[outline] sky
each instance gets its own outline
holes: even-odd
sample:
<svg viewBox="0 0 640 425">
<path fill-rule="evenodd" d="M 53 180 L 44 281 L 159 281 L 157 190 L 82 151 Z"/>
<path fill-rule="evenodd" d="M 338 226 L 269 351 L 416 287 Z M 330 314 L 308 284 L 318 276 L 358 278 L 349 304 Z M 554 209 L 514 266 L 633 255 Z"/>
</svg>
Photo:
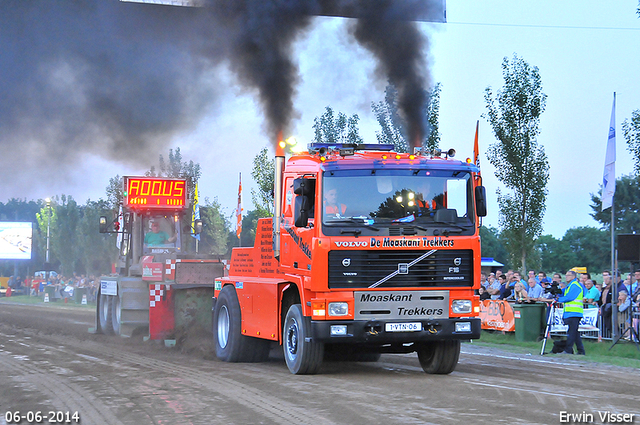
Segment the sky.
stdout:
<svg viewBox="0 0 640 425">
<path fill-rule="evenodd" d="M 633 161 L 622 136 L 621 122 L 640 107 L 640 54 L 640 23 L 637 0 L 579 1 L 447 0 L 447 24 L 419 23 L 420 30 L 426 35 L 430 46 L 425 54 L 433 82 L 442 84 L 439 122 L 442 148 L 456 148 L 458 158 L 471 157 L 475 127 L 478 119 L 482 174 L 489 199 L 489 213 L 482 224 L 499 227 L 496 191 L 500 185 L 484 152 L 496 140 L 483 114 L 487 111 L 483 93 L 489 85 L 495 93 L 503 86 L 501 62 L 516 55 L 539 69 L 543 91 L 547 96 L 546 110 L 541 117 L 539 141 L 549 158 L 550 175 L 543 233 L 561 238 L 570 227 L 599 225 L 591 218 L 590 195 L 600 189 L 614 91 L 616 95 L 617 177 L 632 173 Z M 201 65 L 211 70 L 188 76 L 178 92 L 196 96 L 202 91 L 196 112 L 158 105 L 158 121 L 185 116 L 190 117 L 155 144 L 152 135 L 145 133 L 146 150 L 134 160 L 126 150 L 113 149 L 109 154 L 99 148 L 74 152 L 75 144 L 62 141 L 59 155 L 40 156 L 21 141 L 12 143 L 29 154 L 17 160 L 15 155 L 1 155 L 0 201 L 16 198 L 30 200 L 69 194 L 79 203 L 104 197 L 110 177 L 117 175 L 136 175 L 148 170 L 162 153 L 166 159 L 169 148 L 180 147 L 183 159 L 198 162 L 202 168 L 199 190 L 200 200 L 217 198 L 227 215 L 232 215 L 237 202 L 238 176 L 242 173 L 244 210 L 251 210 L 252 161 L 262 148 L 274 145 L 255 90 L 242 85 L 228 62 L 212 60 Z M 290 133 L 303 145 L 313 140 L 313 121 L 328 106 L 347 115 L 359 114 L 361 133 L 366 142 L 374 142 L 378 125 L 371 110 L 371 103 L 383 100 L 385 83 L 375 78 L 376 62 L 369 52 L 353 41 L 347 30 L 349 18 L 316 17 L 295 39 L 293 58 L 300 76 L 293 97 L 294 117 Z M 176 74 L 180 74 L 180 54 L 167 53 Z M 60 133 L 45 127 L 42 133 L 61 138 Z M 104 80 L 102 90 L 119 81 Z M 0 37 L 13 36 L 5 30 Z M 95 126 L 110 123 L 104 119 Z M 55 94 L 64 98 L 62 89 Z M 90 135 L 93 127 L 83 134 Z"/>
</svg>

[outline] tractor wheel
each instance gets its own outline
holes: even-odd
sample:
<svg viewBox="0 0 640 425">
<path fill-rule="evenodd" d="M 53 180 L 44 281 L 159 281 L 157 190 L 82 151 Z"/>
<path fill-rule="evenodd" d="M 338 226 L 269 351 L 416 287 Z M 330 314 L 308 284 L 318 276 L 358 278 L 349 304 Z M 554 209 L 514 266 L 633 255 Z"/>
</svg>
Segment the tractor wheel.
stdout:
<svg viewBox="0 0 640 425">
<path fill-rule="evenodd" d="M 97 309 L 98 321 L 99 328 L 102 333 L 108 335 L 113 335 L 114 333 L 111 320 L 112 312 L 111 301 L 113 297 L 101 294 L 98 297 Z"/>
</svg>

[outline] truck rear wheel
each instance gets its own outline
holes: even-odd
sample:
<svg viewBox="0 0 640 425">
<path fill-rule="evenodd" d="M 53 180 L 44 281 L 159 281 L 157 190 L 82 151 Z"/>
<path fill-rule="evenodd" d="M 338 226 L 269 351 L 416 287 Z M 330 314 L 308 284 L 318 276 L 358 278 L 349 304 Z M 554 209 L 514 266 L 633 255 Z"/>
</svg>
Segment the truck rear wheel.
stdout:
<svg viewBox="0 0 640 425">
<path fill-rule="evenodd" d="M 449 374 L 454 370 L 458 362 L 460 351 L 460 340 L 450 340 L 448 341 L 438 341 L 422 343 L 417 350 L 419 360 L 421 366 L 426 373 L 433 374 Z"/>
<path fill-rule="evenodd" d="M 266 360 L 269 355 L 270 345 L 270 341 L 246 336 L 241 334 L 241 310 L 235 289 L 231 286 L 225 286 L 219 293 L 214 312 L 213 324 L 217 358 L 223 361 L 230 362 L 258 362 Z"/>
<path fill-rule="evenodd" d="M 302 309 L 300 304 L 294 304 L 289 309 L 286 316 L 283 329 L 283 350 L 286 363 L 291 373 L 296 374 L 313 374 L 317 373 L 323 361 L 324 349 L 324 343 L 315 342 L 311 340 L 311 325 L 309 317 L 304 317 L 302 313 Z"/>
<path fill-rule="evenodd" d="M 104 295 L 100 293 L 98 300 L 97 310 L 98 322 L 99 327 L 102 333 L 108 335 L 113 335 L 114 333 L 111 321 L 112 308 L 111 305 L 111 296 Z"/>
</svg>

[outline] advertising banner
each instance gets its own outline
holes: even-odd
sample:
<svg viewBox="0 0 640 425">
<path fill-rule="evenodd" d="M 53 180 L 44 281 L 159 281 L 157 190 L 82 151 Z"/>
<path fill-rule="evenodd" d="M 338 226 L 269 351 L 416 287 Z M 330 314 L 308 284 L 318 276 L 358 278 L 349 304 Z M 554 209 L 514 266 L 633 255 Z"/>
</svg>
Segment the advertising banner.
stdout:
<svg viewBox="0 0 640 425">
<path fill-rule="evenodd" d="M 511 306 L 507 301 L 501 300 L 483 300 L 480 304 L 481 329 L 486 329 L 497 330 L 511 332 L 515 331 L 515 325 L 514 312 Z"/>
<path fill-rule="evenodd" d="M 579 325 L 579 331 L 583 332 L 588 331 L 597 331 L 598 329 L 597 323 L 599 308 L 584 308 L 584 315 Z M 554 311 L 553 319 L 550 330 L 552 332 L 566 332 L 568 328 L 562 320 L 563 312 L 563 308 L 555 308 Z"/>
</svg>

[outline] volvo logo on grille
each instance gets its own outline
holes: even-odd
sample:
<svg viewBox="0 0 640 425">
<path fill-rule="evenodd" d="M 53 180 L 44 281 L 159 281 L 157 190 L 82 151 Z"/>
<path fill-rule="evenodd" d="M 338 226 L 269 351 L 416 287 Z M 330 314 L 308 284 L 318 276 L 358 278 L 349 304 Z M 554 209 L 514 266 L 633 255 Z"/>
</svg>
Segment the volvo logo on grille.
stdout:
<svg viewBox="0 0 640 425">
<path fill-rule="evenodd" d="M 351 259 L 349 258 L 344 258 L 342 261 L 342 265 L 345 267 L 349 267 L 351 262 Z"/>
<path fill-rule="evenodd" d="M 455 264 L 453 265 L 460 266 L 461 264 L 461 258 L 455 258 L 453 262 Z"/>
<path fill-rule="evenodd" d="M 399 263 L 398 266 L 398 274 L 408 274 L 409 272 L 409 265 L 406 263 Z"/>
</svg>

